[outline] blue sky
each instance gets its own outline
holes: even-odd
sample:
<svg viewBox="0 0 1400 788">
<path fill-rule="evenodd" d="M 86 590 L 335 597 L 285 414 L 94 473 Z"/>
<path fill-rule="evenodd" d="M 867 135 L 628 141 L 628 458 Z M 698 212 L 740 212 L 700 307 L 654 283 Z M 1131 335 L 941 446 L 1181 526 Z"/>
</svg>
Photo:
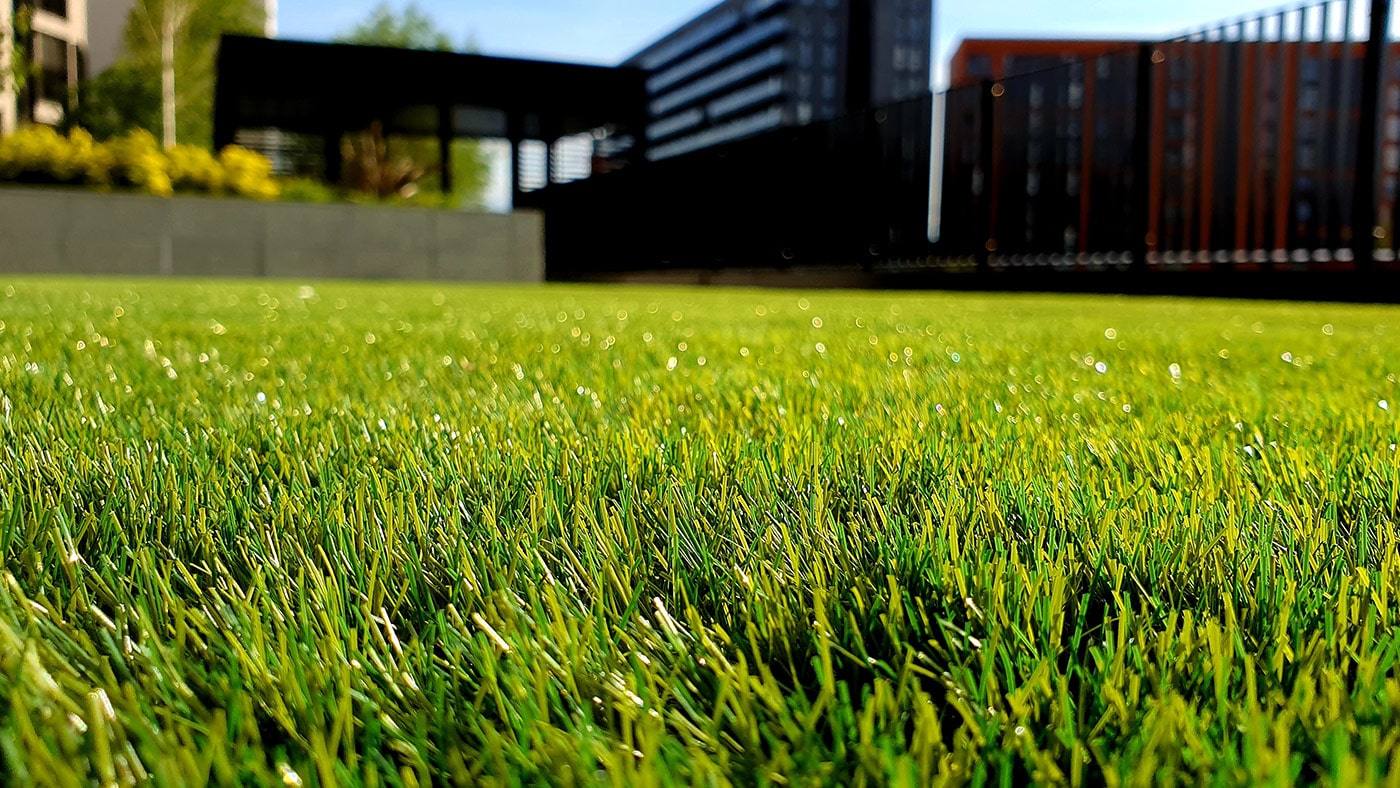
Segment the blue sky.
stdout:
<svg viewBox="0 0 1400 788">
<path fill-rule="evenodd" d="M 440 21 L 460 44 L 472 38 L 484 53 L 614 64 L 655 37 L 717 2 L 713 0 L 419 0 L 419 4 Z M 984 0 L 936 0 L 936 63 L 945 64 L 957 41 L 966 36 L 1008 35 L 1053 36 L 1069 35 L 1142 37 L 1175 33 L 1208 23 L 1277 7 L 1269 0 Z M 316 40 L 329 38 L 364 17 L 379 0 L 280 0 L 280 32 L 283 37 Z M 394 5 L 403 6 L 407 0 L 392 0 Z"/>
</svg>

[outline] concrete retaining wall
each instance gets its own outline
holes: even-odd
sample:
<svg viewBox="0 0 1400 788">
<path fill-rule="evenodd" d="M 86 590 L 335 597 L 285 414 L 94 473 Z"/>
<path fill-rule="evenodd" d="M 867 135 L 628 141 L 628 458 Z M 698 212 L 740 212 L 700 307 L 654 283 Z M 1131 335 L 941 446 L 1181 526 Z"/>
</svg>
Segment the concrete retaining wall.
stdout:
<svg viewBox="0 0 1400 788">
<path fill-rule="evenodd" d="M 446 280 L 489 282 L 538 282 L 544 279 L 543 218 L 538 212 L 522 211 L 506 215 L 392 207 L 255 202 L 246 200 L 179 197 L 165 199 L 125 194 L 102 194 L 77 190 L 0 187 L 0 273 L 22 273 Z"/>
</svg>

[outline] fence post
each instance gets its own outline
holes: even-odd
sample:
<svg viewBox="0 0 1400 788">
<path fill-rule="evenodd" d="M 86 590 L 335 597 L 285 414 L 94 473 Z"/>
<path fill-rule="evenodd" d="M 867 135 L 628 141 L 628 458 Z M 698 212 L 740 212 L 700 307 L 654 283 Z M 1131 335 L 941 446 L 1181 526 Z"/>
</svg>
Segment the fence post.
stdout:
<svg viewBox="0 0 1400 788">
<path fill-rule="evenodd" d="M 1377 200 L 1376 177 L 1378 154 L 1379 105 L 1382 97 L 1382 77 L 1390 14 L 1390 0 L 1371 0 L 1369 34 L 1366 44 L 1362 69 L 1360 115 L 1357 136 L 1357 148 L 1351 223 L 1352 229 L 1350 243 L 1358 270 L 1368 270 L 1373 263 L 1375 244 L 1374 230 L 1377 217 Z"/>
<path fill-rule="evenodd" d="M 1137 66 L 1133 147 L 1133 177 L 1131 215 L 1131 234 L 1132 270 L 1145 271 L 1147 266 L 1147 254 L 1155 239 L 1149 239 L 1151 223 L 1150 210 L 1151 201 L 1152 135 L 1154 92 L 1154 44 L 1144 44 L 1139 47 Z"/>
<path fill-rule="evenodd" d="M 999 85 L 991 80 L 983 80 L 980 91 L 978 167 L 981 173 L 981 190 L 978 196 L 981 209 L 977 237 L 978 246 L 976 250 L 977 272 L 982 275 L 990 271 L 990 256 L 995 250 L 994 231 L 995 197 L 994 178 L 995 148 L 998 143 L 995 121 L 996 113 L 996 101 Z"/>
</svg>

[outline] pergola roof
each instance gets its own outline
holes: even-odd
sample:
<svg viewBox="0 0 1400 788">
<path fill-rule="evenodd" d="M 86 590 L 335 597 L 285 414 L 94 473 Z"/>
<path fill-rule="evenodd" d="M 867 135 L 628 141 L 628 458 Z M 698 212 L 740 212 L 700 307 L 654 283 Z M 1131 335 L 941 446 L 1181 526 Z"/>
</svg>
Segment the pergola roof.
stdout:
<svg viewBox="0 0 1400 788">
<path fill-rule="evenodd" d="M 362 130 L 377 120 L 387 132 L 551 140 L 610 125 L 639 129 L 644 122 L 645 102 L 644 73 L 640 70 L 432 51 L 292 41 L 225 35 L 219 52 L 214 134 L 218 144 L 228 144 L 239 129 L 272 128 L 315 135 Z"/>
</svg>

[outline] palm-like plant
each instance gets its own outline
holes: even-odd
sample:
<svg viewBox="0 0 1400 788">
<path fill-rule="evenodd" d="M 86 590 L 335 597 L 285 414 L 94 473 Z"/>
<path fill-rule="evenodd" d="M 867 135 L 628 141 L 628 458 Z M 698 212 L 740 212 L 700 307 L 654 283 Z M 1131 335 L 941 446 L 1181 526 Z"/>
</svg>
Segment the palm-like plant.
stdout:
<svg viewBox="0 0 1400 788">
<path fill-rule="evenodd" d="M 343 168 L 343 185 L 351 191 L 370 194 L 377 198 L 411 197 L 418 192 L 417 182 L 426 171 L 407 156 L 392 156 L 389 152 L 381 123 L 375 121 L 366 131 L 348 137 L 342 142 Z"/>
</svg>

